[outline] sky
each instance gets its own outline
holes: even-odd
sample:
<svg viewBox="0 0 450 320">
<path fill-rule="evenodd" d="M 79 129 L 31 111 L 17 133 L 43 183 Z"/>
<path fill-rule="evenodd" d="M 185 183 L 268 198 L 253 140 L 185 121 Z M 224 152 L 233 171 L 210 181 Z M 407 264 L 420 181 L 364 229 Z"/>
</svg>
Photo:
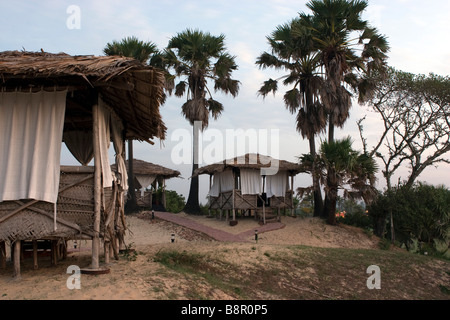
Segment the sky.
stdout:
<svg viewBox="0 0 450 320">
<path fill-rule="evenodd" d="M 73 55 L 102 55 L 106 43 L 136 35 L 140 40 L 153 42 L 162 50 L 171 37 L 188 28 L 201 30 L 215 35 L 224 34 L 227 51 L 235 56 L 239 69 L 233 73 L 233 78 L 241 82 L 239 95 L 234 98 L 218 93 L 213 96 L 224 104 L 224 112 L 217 121 L 211 120 L 209 128 L 202 137 L 204 162 L 199 166 L 208 164 L 222 155 L 217 146 L 225 145 L 228 149 L 232 140 L 227 138 L 227 133 L 238 135 L 256 134 L 257 140 L 247 144 L 247 151 L 256 151 L 294 162 L 303 154 L 309 152 L 308 143 L 295 131 L 295 118 L 284 106 L 282 89 L 274 96 L 270 95 L 264 99 L 256 94 L 264 80 L 281 76 L 282 72 L 259 69 L 255 64 L 256 58 L 269 48 L 266 37 L 279 26 L 298 16 L 299 12 L 309 13 L 305 0 L 229 0 L 225 1 L 185 0 L 71 1 L 59 0 L 20 0 L 10 1 L 0 0 L 0 51 L 12 50 L 43 51 L 55 53 L 63 52 Z M 450 0 L 369 0 L 369 6 L 362 16 L 388 38 L 390 48 L 388 64 L 400 70 L 418 74 L 434 73 L 445 76 L 450 75 L 450 41 L 448 33 L 450 29 Z M 155 140 L 153 147 L 147 143 L 134 143 L 134 156 L 139 159 L 179 170 L 183 177 L 167 180 L 167 188 L 178 192 L 187 198 L 192 165 L 181 160 L 188 155 L 189 148 L 185 148 L 189 141 L 192 128 L 180 113 L 185 98 L 169 97 L 161 109 L 163 120 L 168 128 L 166 141 Z M 336 130 L 336 138 L 352 136 L 356 150 L 362 148 L 356 121 L 366 115 L 365 134 L 370 142 L 378 136 L 381 123 L 367 107 L 354 103 L 345 128 Z M 434 184 L 444 184 L 450 188 L 450 165 L 442 165 L 424 170 L 419 180 Z M 200 202 L 205 203 L 209 184 L 208 176 L 200 176 Z M 63 145 L 60 163 L 77 165 L 76 161 Z M 295 187 L 311 185 L 311 177 L 301 173 L 295 180 Z M 406 179 L 408 171 L 404 167 L 396 178 Z M 378 188 L 383 190 L 385 182 L 379 173 Z"/>
</svg>

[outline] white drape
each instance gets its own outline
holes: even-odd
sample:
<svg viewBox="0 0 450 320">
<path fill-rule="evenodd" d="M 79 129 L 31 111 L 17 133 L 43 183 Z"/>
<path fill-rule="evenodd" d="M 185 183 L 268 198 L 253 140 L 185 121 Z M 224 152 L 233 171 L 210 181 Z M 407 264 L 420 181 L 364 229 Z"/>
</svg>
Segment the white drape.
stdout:
<svg viewBox="0 0 450 320">
<path fill-rule="evenodd" d="M 266 193 L 268 198 L 272 197 L 273 196 L 282 197 L 280 196 L 285 196 L 287 189 L 288 181 L 288 177 L 287 172 L 288 171 L 284 170 L 282 171 L 278 171 L 278 173 L 274 175 L 267 175 L 266 178 Z"/>
<path fill-rule="evenodd" d="M 67 91 L 45 92 L 41 91 L 36 93 L 22 93 L 16 92 L 0 93 L 0 201 L 24 199 L 32 199 L 56 203 L 58 194 L 60 174 L 60 159 Z"/>
<path fill-rule="evenodd" d="M 241 169 L 240 171 L 241 191 L 243 195 L 245 194 L 249 194 L 253 195 L 256 194 L 261 194 L 262 186 L 262 177 L 259 169 Z"/>
<path fill-rule="evenodd" d="M 92 131 L 84 131 L 78 130 L 80 131 L 72 131 L 64 132 L 63 137 L 65 143 L 68 149 L 72 154 L 83 166 L 87 166 L 94 156 L 93 142 L 93 138 Z"/>
<path fill-rule="evenodd" d="M 149 187 L 154 181 L 156 179 L 156 175 L 146 175 L 136 174 L 135 177 L 141 186 L 140 192 L 141 190 L 141 196 L 144 196 L 145 189 Z"/>
<path fill-rule="evenodd" d="M 213 184 L 208 195 L 216 197 L 221 193 L 231 191 L 234 189 L 234 178 L 232 170 L 226 170 L 226 171 L 215 173 L 213 177 Z"/>
<path fill-rule="evenodd" d="M 117 169 L 121 176 L 120 184 L 123 190 L 128 190 L 128 177 L 126 165 L 123 156 L 124 141 L 123 138 L 123 125 L 121 121 L 111 116 L 111 136 L 113 141 L 115 152 L 115 162 L 117 166 Z"/>
<path fill-rule="evenodd" d="M 213 197 L 218 197 L 220 193 L 220 173 L 217 173 L 213 175 L 213 183 L 208 194 Z"/>
<path fill-rule="evenodd" d="M 103 183 L 103 187 L 112 187 L 113 179 L 109 159 L 108 155 L 108 151 L 110 144 L 110 111 L 106 106 L 102 99 L 99 98 L 99 134 L 100 142 L 99 140 L 100 148 L 100 160 L 102 173 Z"/>
<path fill-rule="evenodd" d="M 234 178 L 232 170 L 226 170 L 222 172 L 220 178 L 220 190 L 221 192 L 225 192 L 232 191 L 234 188 Z"/>
</svg>

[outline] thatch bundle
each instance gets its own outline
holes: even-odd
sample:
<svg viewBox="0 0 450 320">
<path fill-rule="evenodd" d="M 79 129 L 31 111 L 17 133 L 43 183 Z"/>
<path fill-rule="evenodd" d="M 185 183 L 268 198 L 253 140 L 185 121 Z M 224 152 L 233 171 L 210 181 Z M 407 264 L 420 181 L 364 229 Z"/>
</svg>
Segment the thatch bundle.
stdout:
<svg viewBox="0 0 450 320">
<path fill-rule="evenodd" d="M 166 131 L 159 109 L 163 94 L 164 76 L 162 71 L 143 64 L 135 59 L 116 56 L 73 56 L 63 53 L 55 54 L 43 52 L 30 52 L 6 51 L 0 53 L 0 84 L 1 90 L 10 91 L 18 90 L 27 92 L 31 91 L 68 89 L 73 94 L 68 94 L 66 113 L 72 117 L 70 124 L 73 130 L 85 129 L 91 122 L 87 120 L 93 101 L 92 89 L 96 90 L 104 100 L 125 123 L 127 138 L 149 141 L 154 138 L 164 139 Z M 65 130 L 71 130 L 69 125 Z"/>
</svg>

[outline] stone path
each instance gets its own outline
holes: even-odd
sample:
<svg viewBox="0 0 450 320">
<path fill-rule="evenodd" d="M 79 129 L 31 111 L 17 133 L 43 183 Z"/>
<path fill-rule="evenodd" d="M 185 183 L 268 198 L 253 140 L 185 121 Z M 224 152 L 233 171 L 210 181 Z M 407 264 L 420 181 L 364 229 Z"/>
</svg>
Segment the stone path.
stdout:
<svg viewBox="0 0 450 320">
<path fill-rule="evenodd" d="M 205 234 L 218 241 L 227 242 L 249 242 L 248 238 L 254 235 L 254 229 L 243 232 L 236 235 L 198 223 L 194 221 L 183 217 L 179 215 L 167 212 L 163 212 L 155 211 L 154 213 L 155 217 L 186 227 L 193 230 L 201 232 Z M 258 227 L 258 234 L 271 231 L 280 229 L 285 227 L 284 223 L 278 222 L 272 222 Z"/>
</svg>

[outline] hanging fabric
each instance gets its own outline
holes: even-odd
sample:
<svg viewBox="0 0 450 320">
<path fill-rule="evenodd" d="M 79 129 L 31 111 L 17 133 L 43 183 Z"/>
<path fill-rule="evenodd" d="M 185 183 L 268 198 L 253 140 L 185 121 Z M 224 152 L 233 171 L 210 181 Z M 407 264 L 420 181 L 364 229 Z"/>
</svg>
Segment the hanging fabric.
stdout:
<svg viewBox="0 0 450 320">
<path fill-rule="evenodd" d="M 156 175 L 146 175 L 136 174 L 135 177 L 136 179 L 139 183 L 141 187 L 140 192 L 141 190 L 141 195 L 143 198 L 145 190 L 145 189 L 149 187 L 154 181 L 156 179 Z"/>
<path fill-rule="evenodd" d="M 262 188 L 262 177 L 259 169 L 241 169 L 240 171 L 241 191 L 243 195 L 246 194 L 254 195 L 255 194 L 261 194 Z"/>
<path fill-rule="evenodd" d="M 218 197 L 220 194 L 220 177 L 221 173 L 215 173 L 213 176 L 213 183 L 208 194 L 212 197 Z"/>
<path fill-rule="evenodd" d="M 102 173 L 103 187 L 112 187 L 113 183 L 113 178 L 110 165 L 108 151 L 110 144 L 110 112 L 101 98 L 99 98 L 99 119 L 98 123 L 99 127 L 100 160 Z"/>
<path fill-rule="evenodd" d="M 285 170 L 280 170 L 277 174 L 273 175 L 267 175 L 266 178 L 266 189 L 267 197 L 269 198 L 273 196 L 280 197 L 284 197 L 286 194 L 288 183 L 288 178 L 287 171 Z"/>
<path fill-rule="evenodd" d="M 63 140 L 66 145 L 68 149 L 77 160 L 79 162 L 84 166 L 87 166 L 94 157 L 93 138 L 92 131 L 76 130 L 78 131 L 72 131 L 64 132 L 63 136 Z"/>
<path fill-rule="evenodd" d="M 233 172 L 230 168 L 229 170 L 222 171 L 220 178 L 220 193 L 232 191 L 234 188 L 234 182 L 235 184 Z"/>
<path fill-rule="evenodd" d="M 6 92 L 0 93 L 0 201 L 26 199 L 32 199 L 56 203 L 58 195 L 60 174 L 60 160 L 67 90 L 63 91 L 47 92 L 41 91 L 36 93 Z"/>
<path fill-rule="evenodd" d="M 128 177 L 127 170 L 124 158 L 123 159 L 124 147 L 123 130 L 124 130 L 122 122 L 114 117 L 111 117 L 111 135 L 115 151 L 115 162 L 117 166 L 117 170 L 120 174 L 121 178 L 119 184 L 123 190 L 128 190 Z"/>
</svg>

